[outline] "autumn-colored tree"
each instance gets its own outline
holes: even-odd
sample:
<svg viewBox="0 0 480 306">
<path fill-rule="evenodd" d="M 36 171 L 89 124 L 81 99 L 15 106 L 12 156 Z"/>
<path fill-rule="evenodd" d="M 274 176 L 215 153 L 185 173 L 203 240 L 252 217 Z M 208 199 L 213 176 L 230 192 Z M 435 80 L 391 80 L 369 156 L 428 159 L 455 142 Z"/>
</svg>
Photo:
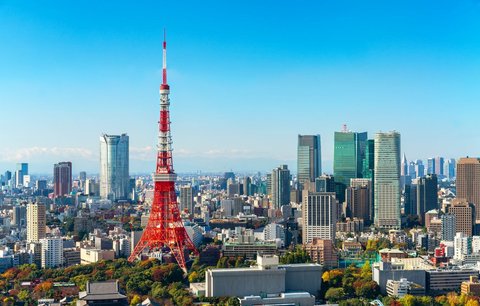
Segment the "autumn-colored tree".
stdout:
<svg viewBox="0 0 480 306">
<path fill-rule="evenodd" d="M 446 296 L 446 301 L 449 306 L 454 306 L 459 304 L 459 299 L 458 295 L 454 292 L 449 292 Z"/>
<path fill-rule="evenodd" d="M 465 304 L 465 306 L 480 306 L 480 302 L 479 304 L 478 300 L 474 299 L 469 299 Z"/>
<path fill-rule="evenodd" d="M 42 282 L 35 286 L 34 291 L 37 292 L 45 293 L 53 288 L 53 283 L 49 281 L 44 281 L 46 282 Z"/>
<path fill-rule="evenodd" d="M 130 302 L 130 305 L 134 306 L 142 302 L 142 300 L 140 296 L 138 295 L 134 295 Z"/>
</svg>

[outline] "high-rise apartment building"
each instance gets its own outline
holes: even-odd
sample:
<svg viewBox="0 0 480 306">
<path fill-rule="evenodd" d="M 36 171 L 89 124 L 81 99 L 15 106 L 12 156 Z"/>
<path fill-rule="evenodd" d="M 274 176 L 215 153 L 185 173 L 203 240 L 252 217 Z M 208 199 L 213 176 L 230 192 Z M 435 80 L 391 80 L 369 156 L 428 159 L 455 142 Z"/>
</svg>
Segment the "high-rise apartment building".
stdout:
<svg viewBox="0 0 480 306">
<path fill-rule="evenodd" d="M 418 214 L 422 224 L 424 224 L 425 213 L 433 209 L 438 209 L 438 180 L 436 174 L 428 174 L 424 177 L 422 177 L 417 180 L 417 214 Z"/>
<path fill-rule="evenodd" d="M 401 199 L 400 188 L 400 134 L 397 132 L 380 132 L 375 135 L 375 166 L 374 171 L 375 175 L 374 180 L 374 217 L 376 227 L 385 228 L 399 229 L 401 225 L 400 214 L 400 203 Z"/>
<path fill-rule="evenodd" d="M 457 193 L 457 198 L 461 199 L 465 199 L 466 201 L 475 205 L 477 223 L 480 223 L 480 158 L 473 158 L 467 157 L 465 158 L 460 158 L 457 163 L 456 189 Z"/>
<path fill-rule="evenodd" d="M 193 190 L 192 186 L 188 185 L 189 186 L 181 186 L 180 189 L 180 199 L 179 197 L 180 203 L 180 209 L 183 210 L 188 210 L 189 213 L 193 213 L 194 209 L 193 204 Z"/>
<path fill-rule="evenodd" d="M 345 190 L 349 185 L 350 179 L 362 177 L 363 161 L 365 159 L 365 155 L 367 140 L 367 132 L 359 133 L 345 130 L 341 132 L 335 132 L 334 137 L 334 175 L 336 184 L 339 186 L 337 192 L 337 199 L 343 203 Z"/>
<path fill-rule="evenodd" d="M 60 162 L 54 165 L 54 197 L 60 197 L 71 194 L 72 189 L 72 162 Z"/>
<path fill-rule="evenodd" d="M 441 227 L 442 233 L 442 240 L 451 241 L 453 241 L 456 233 L 456 218 L 454 214 L 448 213 L 441 216 L 441 220 L 442 228 Z"/>
<path fill-rule="evenodd" d="M 286 205 L 290 203 L 290 172 L 287 165 L 281 165 L 280 167 L 273 169 L 271 177 L 272 186 L 271 184 L 272 192 L 272 204 L 275 209 L 279 209 L 281 206 Z"/>
<path fill-rule="evenodd" d="M 12 217 L 12 224 L 17 226 L 18 228 L 25 227 L 27 223 L 27 210 L 26 206 L 22 206 L 24 205 L 20 206 L 14 206 L 12 209 L 13 214 Z"/>
<path fill-rule="evenodd" d="M 307 183 L 314 182 L 316 178 L 322 174 L 322 170 L 321 147 L 321 139 L 320 135 L 298 135 L 297 160 L 297 179 L 300 185 Z M 303 188 L 299 188 L 300 190 Z"/>
<path fill-rule="evenodd" d="M 476 209 L 474 205 L 463 199 L 457 199 L 459 198 L 453 200 L 451 205 L 448 208 L 448 213 L 455 215 L 456 225 L 455 233 L 461 232 L 468 236 L 472 236 L 475 222 L 475 211 Z"/>
<path fill-rule="evenodd" d="M 57 267 L 62 266 L 63 262 L 63 242 L 62 238 L 44 238 L 40 239 L 41 247 L 41 264 L 42 268 L 53 268 Z"/>
<path fill-rule="evenodd" d="M 346 191 L 347 217 L 354 218 L 362 219 L 366 224 L 370 224 L 372 213 L 372 197 L 371 180 L 362 178 L 354 178 L 356 179 L 351 179 L 350 184 Z"/>
<path fill-rule="evenodd" d="M 113 200 L 127 199 L 129 191 L 128 189 L 129 183 L 129 138 L 126 134 L 118 135 L 107 135 L 105 134 L 100 137 L 100 196 L 103 198 L 107 198 Z"/>
<path fill-rule="evenodd" d="M 311 242 L 315 238 L 335 240 L 336 227 L 338 208 L 335 193 L 319 193 L 306 191 L 304 194 L 303 205 L 302 209 L 303 223 L 302 239 L 304 244 Z"/>
<path fill-rule="evenodd" d="M 45 205 L 38 203 L 31 203 L 27 205 L 27 242 L 38 242 L 46 236 L 46 209 Z"/>
</svg>

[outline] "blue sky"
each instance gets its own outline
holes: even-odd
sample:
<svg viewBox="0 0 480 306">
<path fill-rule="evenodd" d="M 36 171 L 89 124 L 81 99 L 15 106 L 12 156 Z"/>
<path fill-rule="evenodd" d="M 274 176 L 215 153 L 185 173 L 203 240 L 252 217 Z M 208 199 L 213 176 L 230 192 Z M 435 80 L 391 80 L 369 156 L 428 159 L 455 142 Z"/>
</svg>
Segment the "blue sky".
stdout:
<svg viewBox="0 0 480 306">
<path fill-rule="evenodd" d="M 480 1 L 294 1 L 74 1 L 28 1 L 0 0 L 0 116 L 3 128 L 0 137 L 0 169 L 12 169 L 17 161 L 30 162 L 30 172 L 51 172 L 53 162 L 72 160 L 75 171 L 98 172 L 99 135 L 128 133 L 130 137 L 132 173 L 153 171 L 158 114 L 158 86 L 161 80 L 161 47 L 163 28 L 167 28 L 169 79 L 171 92 L 175 167 L 179 171 L 268 170 L 283 162 L 295 169 L 297 134 L 322 134 L 324 170 L 332 171 L 333 135 L 345 122 L 351 130 L 368 131 L 371 138 L 376 131 L 398 130 L 402 137 L 402 149 L 409 159 L 439 155 L 447 157 L 478 156 L 480 148 L 478 122 L 480 94 Z"/>
</svg>

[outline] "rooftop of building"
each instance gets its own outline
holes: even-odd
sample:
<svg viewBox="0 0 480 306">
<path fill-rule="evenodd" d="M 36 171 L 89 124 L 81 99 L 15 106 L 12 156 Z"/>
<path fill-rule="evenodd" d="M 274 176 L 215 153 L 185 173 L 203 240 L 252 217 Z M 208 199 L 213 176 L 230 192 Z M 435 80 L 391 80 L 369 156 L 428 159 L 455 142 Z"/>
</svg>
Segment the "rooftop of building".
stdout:
<svg viewBox="0 0 480 306">
<path fill-rule="evenodd" d="M 385 248 L 380 250 L 379 249 L 379 253 L 396 254 L 405 254 L 405 252 L 401 250 L 397 249 L 393 249 Z"/>
<path fill-rule="evenodd" d="M 85 291 L 79 293 L 79 299 L 84 300 L 101 300 L 122 299 L 126 299 L 126 296 L 120 293 L 119 289 L 119 285 L 118 281 L 106 281 L 102 282 L 87 282 Z"/>
</svg>

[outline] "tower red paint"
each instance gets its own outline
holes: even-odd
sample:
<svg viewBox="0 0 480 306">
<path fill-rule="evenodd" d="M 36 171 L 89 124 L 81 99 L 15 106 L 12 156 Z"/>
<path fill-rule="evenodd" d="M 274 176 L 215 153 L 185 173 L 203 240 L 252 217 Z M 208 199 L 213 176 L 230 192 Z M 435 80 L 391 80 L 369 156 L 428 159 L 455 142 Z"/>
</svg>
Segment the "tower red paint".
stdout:
<svg viewBox="0 0 480 306">
<path fill-rule="evenodd" d="M 146 227 L 140 240 L 131 254 L 128 260 L 132 263 L 145 249 L 154 250 L 169 251 L 175 258 L 181 268 L 186 272 L 186 267 L 185 252 L 188 250 L 198 255 L 198 252 L 187 234 L 181 219 L 176 197 L 175 188 L 176 175 L 173 168 L 172 149 L 172 141 L 170 129 L 170 117 L 169 110 L 170 102 L 169 97 L 170 89 L 167 83 L 166 50 L 166 39 L 164 39 L 163 46 L 163 81 L 160 87 L 160 115 L 156 170 L 153 177 L 154 183 L 154 197 L 147 226 Z"/>
</svg>

